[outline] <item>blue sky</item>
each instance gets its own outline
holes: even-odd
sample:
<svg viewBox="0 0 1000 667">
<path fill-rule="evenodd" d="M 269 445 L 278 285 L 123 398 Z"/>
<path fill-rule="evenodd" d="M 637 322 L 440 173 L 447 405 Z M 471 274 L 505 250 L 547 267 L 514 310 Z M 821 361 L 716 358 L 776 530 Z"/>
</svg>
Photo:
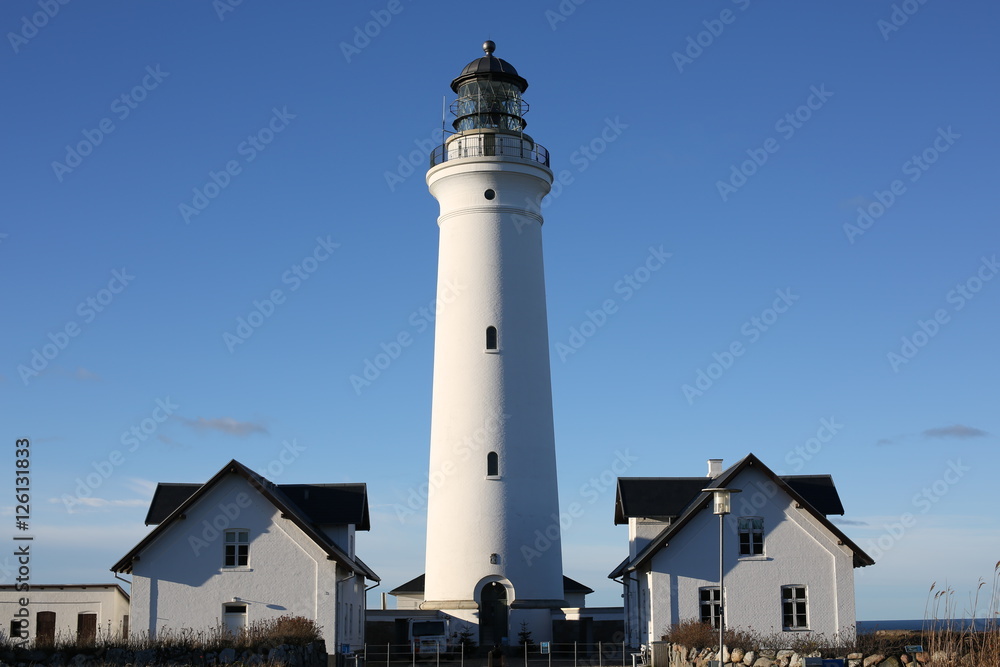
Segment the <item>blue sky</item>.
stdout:
<svg viewBox="0 0 1000 667">
<path fill-rule="evenodd" d="M 751 451 L 779 473 L 832 473 L 847 511 L 839 525 L 879 563 L 857 572 L 858 619 L 920 618 L 931 582 L 952 587 L 962 604 L 1000 556 L 1000 529 L 992 489 L 997 466 L 998 274 L 996 81 L 998 6 L 984 1 L 768 3 L 748 0 L 689 3 L 509 2 L 499 5 L 399 0 L 364 3 L 69 2 L 16 0 L 0 6 L 5 111 L 0 266 L 4 283 L 0 397 L 10 466 L 16 438 L 31 438 L 35 583 L 108 581 L 109 567 L 147 533 L 143 520 L 154 483 L 204 481 L 234 457 L 278 483 L 367 481 L 374 516 L 358 552 L 383 578 L 383 592 L 422 572 L 432 355 L 438 207 L 423 183 L 427 152 L 439 135 L 442 98 L 487 37 L 529 82 L 528 132 L 548 150 L 564 185 L 544 202 L 546 273 L 561 503 L 585 507 L 564 533 L 565 572 L 595 589 L 591 604 L 618 605 L 620 588 L 606 576 L 626 554 L 626 529 L 613 526 L 613 475 L 703 475 L 708 457 L 734 462 Z M 369 386 L 350 382 L 378 360 L 383 367 Z M 403 333 L 410 342 L 391 359 L 376 357 Z M 3 501 L 10 534 L 15 531 L 12 492 Z"/>
</svg>

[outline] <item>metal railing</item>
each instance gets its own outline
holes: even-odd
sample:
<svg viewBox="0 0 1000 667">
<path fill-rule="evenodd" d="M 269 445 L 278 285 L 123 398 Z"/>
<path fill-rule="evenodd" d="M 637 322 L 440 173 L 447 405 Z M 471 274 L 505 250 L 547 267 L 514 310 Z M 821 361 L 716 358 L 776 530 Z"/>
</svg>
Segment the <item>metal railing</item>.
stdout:
<svg viewBox="0 0 1000 667">
<path fill-rule="evenodd" d="M 631 646 L 622 642 L 584 642 L 560 643 L 550 642 L 545 652 L 540 644 L 531 644 L 527 651 L 520 645 L 502 647 L 494 656 L 488 655 L 489 651 L 472 646 L 466 646 L 464 651 L 457 645 L 433 652 L 421 651 L 414 644 L 368 644 L 352 646 L 345 667 L 570 667 L 630 667 L 649 664 L 650 655 L 639 647 Z"/>
<path fill-rule="evenodd" d="M 471 157 L 512 157 L 537 162 L 547 167 L 551 164 L 548 150 L 531 140 L 514 135 L 507 135 L 496 133 L 483 133 L 466 135 L 439 146 L 430 154 L 430 168 L 449 160 Z"/>
</svg>

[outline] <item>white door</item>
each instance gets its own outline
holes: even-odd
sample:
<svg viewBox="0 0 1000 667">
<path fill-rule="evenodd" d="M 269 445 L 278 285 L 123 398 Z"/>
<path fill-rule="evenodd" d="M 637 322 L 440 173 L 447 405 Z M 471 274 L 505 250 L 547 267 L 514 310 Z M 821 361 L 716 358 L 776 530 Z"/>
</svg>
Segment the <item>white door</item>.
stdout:
<svg viewBox="0 0 1000 667">
<path fill-rule="evenodd" d="M 247 604 L 226 604 L 224 607 L 224 623 L 227 630 L 230 634 L 237 635 L 241 633 L 247 626 Z"/>
</svg>

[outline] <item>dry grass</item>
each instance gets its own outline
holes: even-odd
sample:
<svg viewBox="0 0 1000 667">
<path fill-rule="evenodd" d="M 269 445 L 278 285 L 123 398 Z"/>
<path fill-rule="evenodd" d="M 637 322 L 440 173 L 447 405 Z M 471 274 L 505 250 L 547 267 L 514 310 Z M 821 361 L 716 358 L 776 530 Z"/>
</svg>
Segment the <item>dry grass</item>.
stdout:
<svg viewBox="0 0 1000 667">
<path fill-rule="evenodd" d="M 321 628 L 316 622 L 302 617 L 282 616 L 251 623 L 239 633 L 231 633 L 221 623 L 212 628 L 196 630 L 190 628 L 161 630 L 155 638 L 150 638 L 147 633 L 137 633 L 124 640 L 109 628 L 98 628 L 97 637 L 92 643 L 80 644 L 75 636 L 57 636 L 54 642 L 45 644 L 36 641 L 35 648 L 45 648 L 67 653 L 83 653 L 92 654 L 115 648 L 136 651 L 150 649 L 168 650 L 172 652 L 217 652 L 225 648 L 232 648 L 239 652 L 246 650 L 278 646 L 282 644 L 303 645 L 321 639 Z M 10 649 L 15 646 L 6 636 L 0 648 Z"/>
<path fill-rule="evenodd" d="M 833 637 L 827 637 L 819 633 L 796 633 L 792 636 L 780 633 L 763 633 L 752 628 L 736 628 L 725 631 L 726 646 L 758 651 L 791 649 L 803 655 L 815 652 L 830 656 L 841 656 L 851 653 L 897 655 L 904 653 L 907 645 L 921 645 L 928 654 L 943 654 L 950 663 L 959 658 L 966 664 L 1000 666 L 1000 562 L 996 562 L 993 579 L 988 595 L 983 594 L 988 582 L 981 580 L 967 607 L 960 609 L 952 589 L 937 589 L 935 582 L 930 588 L 924 615 L 924 626 L 921 631 L 876 631 L 855 636 L 849 631 Z M 718 632 L 709 625 L 692 619 L 670 627 L 662 638 L 666 641 L 697 648 L 718 648 Z M 988 598 L 985 609 L 980 609 L 984 598 Z"/>
</svg>

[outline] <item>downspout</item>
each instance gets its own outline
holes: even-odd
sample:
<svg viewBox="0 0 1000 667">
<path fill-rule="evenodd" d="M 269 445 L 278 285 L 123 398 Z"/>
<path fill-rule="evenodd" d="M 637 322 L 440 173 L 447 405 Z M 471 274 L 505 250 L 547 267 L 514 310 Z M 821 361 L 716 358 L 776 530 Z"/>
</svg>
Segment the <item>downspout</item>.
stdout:
<svg viewBox="0 0 1000 667">
<path fill-rule="evenodd" d="M 624 572 L 620 579 L 614 578 L 612 580 L 623 585 L 623 590 L 624 632 L 627 639 L 631 644 L 630 620 L 629 607 L 630 597 L 628 585 L 625 581 L 625 576 Z"/>
<path fill-rule="evenodd" d="M 371 586 L 369 586 L 364 589 L 364 604 L 362 608 L 362 621 L 361 634 L 362 644 L 364 644 L 366 640 L 367 612 L 367 593 L 380 585 L 381 581 L 377 581 Z"/>
<path fill-rule="evenodd" d="M 342 584 L 355 578 L 356 574 L 352 569 L 349 575 L 342 579 L 336 580 L 335 589 L 337 597 L 335 607 L 336 626 L 335 639 L 336 644 L 334 652 L 338 654 L 343 643 L 344 630 L 343 627 L 345 621 L 350 622 L 345 618 L 345 614 L 341 614 L 341 610 L 346 609 L 346 605 L 342 591 Z"/>
</svg>

